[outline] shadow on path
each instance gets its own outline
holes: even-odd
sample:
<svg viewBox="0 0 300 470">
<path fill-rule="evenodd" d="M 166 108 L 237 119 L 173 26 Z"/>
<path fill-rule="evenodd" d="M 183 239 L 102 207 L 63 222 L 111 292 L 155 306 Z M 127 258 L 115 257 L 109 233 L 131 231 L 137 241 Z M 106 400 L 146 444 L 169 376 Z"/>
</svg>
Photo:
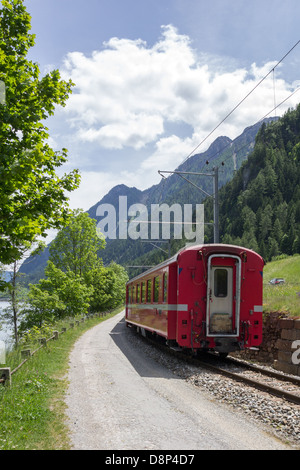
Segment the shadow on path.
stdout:
<svg viewBox="0 0 300 470">
<path fill-rule="evenodd" d="M 125 318 L 122 318 L 114 327 L 109 334 L 113 341 L 123 354 L 129 361 L 139 375 L 143 377 L 156 377 L 170 379 L 178 378 L 165 367 L 160 364 L 152 357 L 145 352 L 145 346 L 151 348 L 151 345 L 142 345 L 143 338 L 139 337 L 133 329 L 126 326 Z M 141 346 L 139 349 L 139 343 Z"/>
</svg>

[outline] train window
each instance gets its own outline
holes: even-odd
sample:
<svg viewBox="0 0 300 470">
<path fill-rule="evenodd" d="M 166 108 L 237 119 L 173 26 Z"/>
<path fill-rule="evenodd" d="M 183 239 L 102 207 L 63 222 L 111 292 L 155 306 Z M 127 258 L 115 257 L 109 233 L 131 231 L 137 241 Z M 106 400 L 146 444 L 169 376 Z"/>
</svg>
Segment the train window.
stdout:
<svg viewBox="0 0 300 470">
<path fill-rule="evenodd" d="M 146 299 L 146 286 L 145 282 L 142 282 L 141 287 L 141 302 L 144 303 Z"/>
<path fill-rule="evenodd" d="M 217 297 L 227 297 L 228 291 L 228 271 L 225 269 L 220 269 L 215 269 L 214 274 L 214 296 Z"/>
<path fill-rule="evenodd" d="M 154 300 L 152 301 L 157 302 L 159 301 L 159 277 L 155 277 L 154 280 Z"/>
<path fill-rule="evenodd" d="M 136 302 L 139 303 L 140 303 L 140 284 L 137 284 L 136 289 Z"/>
<path fill-rule="evenodd" d="M 163 302 L 167 302 L 167 298 L 168 284 L 168 274 L 166 273 L 164 273 L 163 280 Z"/>
<path fill-rule="evenodd" d="M 131 302 L 131 287 L 127 287 L 128 301 L 129 305 Z"/>
<path fill-rule="evenodd" d="M 147 280 L 147 302 L 150 303 L 151 303 L 152 294 L 151 290 L 152 284 L 151 280 Z"/>
</svg>

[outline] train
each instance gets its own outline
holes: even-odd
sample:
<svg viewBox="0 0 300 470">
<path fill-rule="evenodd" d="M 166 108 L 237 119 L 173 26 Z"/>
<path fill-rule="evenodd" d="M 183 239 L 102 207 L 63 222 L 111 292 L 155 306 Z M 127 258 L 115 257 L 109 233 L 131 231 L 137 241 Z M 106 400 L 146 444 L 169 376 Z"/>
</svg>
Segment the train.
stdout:
<svg viewBox="0 0 300 470">
<path fill-rule="evenodd" d="M 127 326 L 133 327 L 145 336 L 155 336 L 165 341 L 167 345 L 176 350 L 188 350 L 192 353 L 196 354 L 202 351 L 212 351 L 225 356 L 229 353 L 250 348 L 258 348 L 262 341 L 263 319 L 263 275 L 264 261 L 262 257 L 252 250 L 239 246 L 224 244 L 189 245 L 179 251 L 174 256 L 128 281 L 126 287 L 126 300 L 125 321 Z"/>
</svg>

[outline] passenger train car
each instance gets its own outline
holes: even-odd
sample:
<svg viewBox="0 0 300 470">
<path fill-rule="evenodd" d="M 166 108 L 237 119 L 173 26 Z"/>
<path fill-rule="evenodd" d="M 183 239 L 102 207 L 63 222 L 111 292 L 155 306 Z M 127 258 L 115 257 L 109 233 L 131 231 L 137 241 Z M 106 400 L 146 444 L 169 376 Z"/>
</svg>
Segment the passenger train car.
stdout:
<svg viewBox="0 0 300 470">
<path fill-rule="evenodd" d="M 134 326 L 146 336 L 148 333 L 164 337 L 170 347 L 190 349 L 194 352 L 201 350 L 213 350 L 223 354 L 247 348 L 259 346 L 262 340 L 262 295 L 264 259 L 253 251 L 242 247 L 222 244 L 212 244 L 186 247 L 179 251 L 176 255 L 155 267 L 132 279 L 127 283 L 125 320 L 128 326 Z"/>
</svg>

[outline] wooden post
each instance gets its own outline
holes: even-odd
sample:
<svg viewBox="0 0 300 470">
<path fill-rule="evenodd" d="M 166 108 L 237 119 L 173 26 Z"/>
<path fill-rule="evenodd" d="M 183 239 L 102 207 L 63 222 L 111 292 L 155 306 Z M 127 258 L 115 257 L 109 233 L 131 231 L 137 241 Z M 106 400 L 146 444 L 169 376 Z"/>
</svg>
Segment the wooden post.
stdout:
<svg viewBox="0 0 300 470">
<path fill-rule="evenodd" d="M 8 368 L 0 368 L 0 378 L 1 382 L 3 385 L 7 385 L 11 386 L 11 370 L 8 366 Z"/>
<path fill-rule="evenodd" d="M 40 341 L 39 339 L 41 345 L 46 346 L 47 346 L 47 341 L 45 337 L 41 338 L 40 337 Z"/>
<path fill-rule="evenodd" d="M 31 355 L 31 350 L 29 349 L 25 349 L 27 350 L 22 350 L 21 352 L 21 356 L 24 357 L 30 357 Z"/>
</svg>

